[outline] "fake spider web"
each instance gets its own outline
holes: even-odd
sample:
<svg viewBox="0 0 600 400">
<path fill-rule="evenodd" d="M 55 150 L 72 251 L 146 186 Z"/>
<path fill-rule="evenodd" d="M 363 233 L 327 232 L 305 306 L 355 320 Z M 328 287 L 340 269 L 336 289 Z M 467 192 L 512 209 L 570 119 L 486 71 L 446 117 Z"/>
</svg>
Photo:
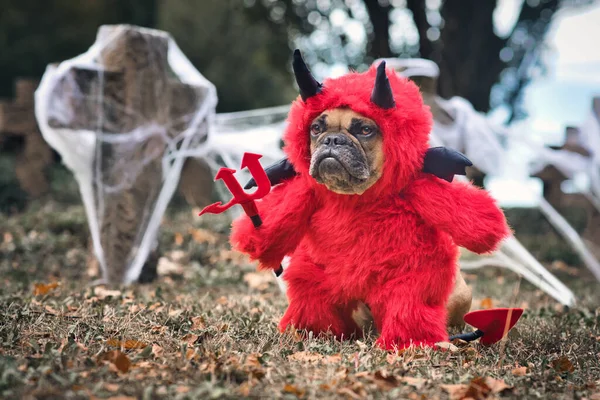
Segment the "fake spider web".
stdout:
<svg viewBox="0 0 600 400">
<path fill-rule="evenodd" d="M 156 246 L 156 235 L 164 212 L 177 186 L 184 158 L 178 155 L 194 149 L 199 156 L 205 151 L 217 102 L 216 88 L 197 71 L 183 54 L 169 35 L 160 31 L 120 25 L 100 27 L 95 43 L 87 52 L 75 58 L 48 67 L 36 92 L 36 115 L 43 137 L 61 155 L 63 162 L 73 173 L 78 183 L 88 219 L 95 254 L 100 264 L 104 281 L 127 284 L 137 280 L 150 253 Z"/>
</svg>

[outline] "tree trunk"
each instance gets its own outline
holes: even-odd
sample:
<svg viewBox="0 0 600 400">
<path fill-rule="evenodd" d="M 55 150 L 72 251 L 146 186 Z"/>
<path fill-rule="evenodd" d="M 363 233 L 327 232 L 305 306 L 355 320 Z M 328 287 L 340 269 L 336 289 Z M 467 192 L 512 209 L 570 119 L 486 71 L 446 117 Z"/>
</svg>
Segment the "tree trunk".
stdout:
<svg viewBox="0 0 600 400">
<path fill-rule="evenodd" d="M 439 61 L 440 75 L 439 89 L 441 97 L 448 98 L 455 96 L 460 96 L 469 100 L 476 110 L 484 112 L 489 111 L 489 103 L 492 86 L 498 81 L 499 75 L 506 65 L 498 59 L 500 51 L 505 45 L 507 40 L 498 37 L 494 32 L 493 13 L 496 6 L 496 1 L 490 0 L 445 0 L 440 11 L 445 24 L 440 36 L 441 57 Z"/>
<path fill-rule="evenodd" d="M 390 46 L 389 33 L 390 22 L 389 15 L 391 8 L 389 5 L 385 6 L 380 5 L 378 0 L 363 0 L 367 9 L 373 30 L 373 36 L 370 38 L 367 53 L 372 59 L 392 57 L 392 54 Z"/>
</svg>

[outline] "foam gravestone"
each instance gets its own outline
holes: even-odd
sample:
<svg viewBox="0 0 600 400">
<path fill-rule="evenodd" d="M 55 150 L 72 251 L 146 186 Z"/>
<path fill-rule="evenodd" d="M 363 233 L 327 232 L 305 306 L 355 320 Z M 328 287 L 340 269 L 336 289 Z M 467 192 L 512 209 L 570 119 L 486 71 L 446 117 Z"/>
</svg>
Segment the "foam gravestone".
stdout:
<svg viewBox="0 0 600 400">
<path fill-rule="evenodd" d="M 62 157 L 63 163 L 75 174 L 85 206 L 96 255 L 102 268 L 104 281 L 128 284 L 138 280 L 149 255 L 156 245 L 156 237 L 161 218 L 177 186 L 185 158 L 182 154 L 195 150 L 195 156 L 201 157 L 203 147 L 208 142 L 209 122 L 214 114 L 217 100 L 215 87 L 194 68 L 167 33 L 159 31 L 124 25 L 100 27 L 95 44 L 86 53 L 48 68 L 36 93 L 36 115 L 43 137 Z"/>
</svg>

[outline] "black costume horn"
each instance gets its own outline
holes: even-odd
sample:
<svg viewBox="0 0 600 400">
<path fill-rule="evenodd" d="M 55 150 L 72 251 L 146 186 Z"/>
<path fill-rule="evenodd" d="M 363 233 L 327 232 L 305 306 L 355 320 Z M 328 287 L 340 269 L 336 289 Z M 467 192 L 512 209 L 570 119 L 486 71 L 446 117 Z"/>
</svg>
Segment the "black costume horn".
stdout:
<svg viewBox="0 0 600 400">
<path fill-rule="evenodd" d="M 300 51 L 296 49 L 293 56 L 293 68 L 297 84 L 298 84 L 301 97 L 303 101 L 319 93 L 321 89 L 322 85 L 315 80 L 305 63 L 301 55 Z"/>
<path fill-rule="evenodd" d="M 386 109 L 395 108 L 395 103 L 393 95 L 389 81 L 387 77 L 385 69 L 386 65 L 385 61 L 382 61 L 377 68 L 377 72 L 375 84 L 371 96 L 371 102 L 372 102 L 382 108 Z"/>
</svg>

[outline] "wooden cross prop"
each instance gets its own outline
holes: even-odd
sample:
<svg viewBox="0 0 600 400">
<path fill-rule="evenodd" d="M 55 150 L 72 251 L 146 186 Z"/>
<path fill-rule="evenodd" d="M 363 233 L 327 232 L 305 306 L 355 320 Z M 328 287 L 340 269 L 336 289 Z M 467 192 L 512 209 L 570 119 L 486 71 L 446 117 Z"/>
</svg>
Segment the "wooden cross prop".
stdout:
<svg viewBox="0 0 600 400">
<path fill-rule="evenodd" d="M 549 203 L 554 207 L 558 209 L 563 209 L 568 208 L 581 210 L 585 216 L 585 221 L 580 230 L 582 236 L 587 242 L 596 257 L 600 257 L 600 213 L 587 196 L 581 193 L 565 193 L 562 188 L 563 182 L 569 179 L 558 169 L 554 165 L 549 165 L 533 176 L 540 178 L 543 182 L 544 186 L 544 196 Z M 560 146 L 551 146 L 552 149 L 559 150 L 564 150 L 579 154 L 585 157 L 590 157 L 589 151 L 581 145 L 580 136 L 581 132 L 578 127 L 570 126 L 566 128 L 564 143 Z M 595 97 L 592 101 L 592 112 L 596 119 L 600 120 L 600 97 Z"/>
<path fill-rule="evenodd" d="M 50 95 L 48 114 L 48 123 L 51 128 L 96 132 L 96 151 L 93 180 L 96 204 L 103 200 L 102 214 L 98 218 L 101 244 L 109 282 L 123 282 L 128 267 L 135 255 L 135 247 L 143 233 L 162 186 L 163 164 L 162 158 L 166 150 L 165 140 L 173 140 L 185 130 L 209 94 L 209 88 L 184 83 L 178 79 L 169 65 L 168 56 L 169 36 L 164 32 L 125 25 L 114 25 L 100 27 L 96 40 L 99 50 L 92 65 L 72 67 L 60 79 Z M 208 168 L 199 171 L 187 168 L 197 176 L 203 172 L 210 177 L 199 190 L 205 195 L 211 192 L 213 183 Z M 198 142 L 206 141 L 207 122 L 203 121 L 198 128 Z M 144 270 L 150 269 L 151 275 L 156 265 L 145 265 Z"/>
<path fill-rule="evenodd" d="M 53 162 L 53 154 L 51 149 L 44 140 L 37 126 L 34 109 L 34 94 L 39 82 L 33 79 L 20 78 L 15 81 L 15 97 L 14 101 L 4 100 L 0 101 L 0 140 L 10 136 L 16 136 L 24 138 L 24 149 L 17 155 L 15 167 L 16 176 L 22 189 L 30 196 L 37 197 L 48 191 L 49 185 L 46 173 L 47 167 Z"/>
</svg>

